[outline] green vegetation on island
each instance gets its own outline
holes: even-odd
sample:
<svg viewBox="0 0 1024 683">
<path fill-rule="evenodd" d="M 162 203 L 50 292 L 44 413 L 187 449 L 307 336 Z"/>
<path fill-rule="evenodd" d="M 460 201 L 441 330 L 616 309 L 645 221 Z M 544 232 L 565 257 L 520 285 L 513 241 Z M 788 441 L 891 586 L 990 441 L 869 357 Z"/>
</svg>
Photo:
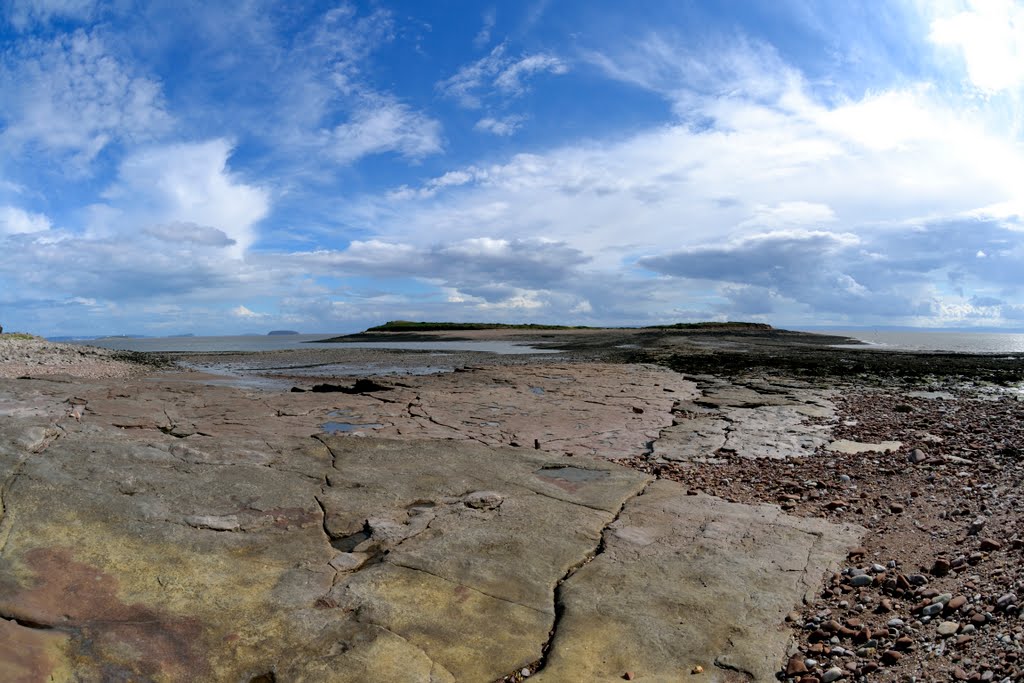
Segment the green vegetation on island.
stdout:
<svg viewBox="0 0 1024 683">
<path fill-rule="evenodd" d="M 460 331 L 500 329 L 553 330 L 586 329 L 597 329 L 592 327 L 580 326 L 529 324 L 481 323 L 471 322 L 467 323 L 447 322 L 421 322 L 397 320 L 387 322 L 382 325 L 368 328 L 365 332 L 420 332 L 447 331 L 451 330 Z"/>
</svg>

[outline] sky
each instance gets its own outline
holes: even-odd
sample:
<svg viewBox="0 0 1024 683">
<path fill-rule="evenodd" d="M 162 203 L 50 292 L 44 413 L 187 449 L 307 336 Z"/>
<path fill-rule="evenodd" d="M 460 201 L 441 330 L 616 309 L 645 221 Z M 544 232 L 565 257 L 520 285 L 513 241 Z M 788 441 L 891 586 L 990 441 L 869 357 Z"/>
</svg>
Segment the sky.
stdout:
<svg viewBox="0 0 1024 683">
<path fill-rule="evenodd" d="M 1024 2 L 746 0 L 741 2 L 575 0 L 276 2 L 269 0 L 3 0 L 0 4 L 0 325 L 47 335 L 260 333 L 273 329 L 347 332 L 392 319 L 634 325 L 703 320 L 750 320 L 791 328 L 869 326 L 1024 329 Z"/>
</svg>

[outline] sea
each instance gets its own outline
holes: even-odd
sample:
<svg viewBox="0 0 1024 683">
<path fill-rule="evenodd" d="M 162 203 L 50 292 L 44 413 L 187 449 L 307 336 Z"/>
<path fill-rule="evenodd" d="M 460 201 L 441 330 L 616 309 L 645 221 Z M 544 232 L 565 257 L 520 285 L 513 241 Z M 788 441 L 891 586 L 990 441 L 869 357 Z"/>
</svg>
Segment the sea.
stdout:
<svg viewBox="0 0 1024 683">
<path fill-rule="evenodd" d="M 916 330 L 912 331 L 900 330 L 879 330 L 859 328 L 855 329 L 821 329 L 807 330 L 816 333 L 850 337 L 880 350 L 923 351 L 997 354 L 1006 353 L 1024 353 L 1024 334 L 993 332 Z M 836 345 L 842 348 L 857 348 L 861 345 Z"/>
<path fill-rule="evenodd" d="M 145 337 L 111 337 L 92 339 L 73 340 L 69 342 L 118 350 L 145 352 L 183 352 L 187 353 L 250 352 L 309 349 L 314 348 L 347 349 L 384 349 L 444 352 L 486 352 L 504 355 L 557 353 L 557 351 L 529 346 L 531 345 L 499 341 L 366 342 L 342 342 L 320 343 L 339 334 L 326 333 L 321 334 L 209 336 Z"/>
<path fill-rule="evenodd" d="M 333 333 L 318 334 L 150 337 L 112 337 L 82 340 L 71 342 L 113 349 L 146 352 L 252 352 L 317 348 L 388 349 L 443 352 L 459 352 L 474 351 L 501 354 L 524 354 L 557 353 L 553 350 L 534 347 L 528 344 L 499 341 L 366 342 L 320 343 L 324 339 L 339 336 Z M 991 332 L 882 330 L 840 328 L 806 330 L 816 333 L 850 337 L 879 350 L 928 351 L 995 354 L 1004 353 L 1024 353 L 1024 334 Z M 863 345 L 837 345 L 842 348 L 863 348 Z"/>
</svg>

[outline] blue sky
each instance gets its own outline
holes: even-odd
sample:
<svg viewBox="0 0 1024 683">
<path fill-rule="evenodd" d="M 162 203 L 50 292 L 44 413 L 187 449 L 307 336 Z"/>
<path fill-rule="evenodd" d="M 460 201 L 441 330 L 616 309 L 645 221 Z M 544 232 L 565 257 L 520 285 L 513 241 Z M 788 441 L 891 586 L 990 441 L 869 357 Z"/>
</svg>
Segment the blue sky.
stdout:
<svg viewBox="0 0 1024 683">
<path fill-rule="evenodd" d="M 44 334 L 221 334 L 276 329 L 346 332 L 390 319 L 486 320 L 618 325 L 699 320 L 761 320 L 780 326 L 899 325 L 1024 328 L 1024 6 L 1017 2 L 813 2 L 806 0 L 719 2 L 506 1 L 502 2 L 234 2 L 99 0 L 5 0 L 0 14 L 0 324 Z"/>
</svg>

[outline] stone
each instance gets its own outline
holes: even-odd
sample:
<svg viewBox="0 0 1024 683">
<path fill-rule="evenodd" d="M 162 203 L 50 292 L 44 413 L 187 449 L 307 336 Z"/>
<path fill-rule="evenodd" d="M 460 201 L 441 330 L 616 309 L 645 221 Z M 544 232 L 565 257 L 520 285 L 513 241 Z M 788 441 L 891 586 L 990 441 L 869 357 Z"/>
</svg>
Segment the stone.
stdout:
<svg viewBox="0 0 1024 683">
<path fill-rule="evenodd" d="M 887 650 L 882 654 L 881 659 L 882 663 L 889 665 L 895 665 L 902 659 L 903 655 L 899 652 L 895 650 Z"/>
<path fill-rule="evenodd" d="M 832 667 L 822 673 L 820 679 L 822 683 L 832 683 L 841 679 L 845 678 L 846 674 L 840 667 Z"/>
<path fill-rule="evenodd" d="M 930 573 L 935 576 L 943 576 L 949 573 L 951 567 L 950 560 L 943 558 L 937 558 L 930 569 Z"/>
<path fill-rule="evenodd" d="M 903 443 L 896 441 L 885 441 L 878 443 L 865 443 L 847 440 L 837 440 L 830 443 L 827 448 L 832 451 L 847 454 L 876 453 L 886 453 L 898 451 Z"/>
<path fill-rule="evenodd" d="M 695 662 L 712 662 L 716 668 L 742 671 L 753 680 L 773 680 L 789 644 L 788 632 L 758 624 L 781 623 L 794 604 L 813 599 L 818 578 L 842 559 L 864 532 L 857 527 L 783 515 L 777 506 L 730 503 L 707 495 L 687 496 L 683 486 L 660 479 L 649 485 L 644 495 L 629 500 L 605 537 L 605 550 L 575 572 L 559 589 L 559 602 L 564 610 L 544 668 L 533 677 L 547 683 L 571 680 L 600 680 L 627 668 L 630 662 L 645 661 L 643 676 L 656 680 L 674 680 L 680 671 L 689 671 Z M 698 623 L 678 618 L 680 614 L 702 614 Z M 642 624 L 659 623 L 659 629 L 644 628 L 638 638 Z M 757 595 L 757 600 L 735 600 L 740 595 Z"/>
<path fill-rule="evenodd" d="M 926 461 L 928 457 L 922 449 L 916 448 L 912 449 L 907 458 L 908 462 L 912 464 L 919 464 Z"/>
<path fill-rule="evenodd" d="M 966 596 L 961 595 L 953 596 L 947 604 L 947 609 L 951 611 L 956 611 L 966 605 L 968 601 Z"/>
<path fill-rule="evenodd" d="M 956 634 L 960 627 L 960 623 L 949 621 L 944 621 L 937 626 L 937 631 L 941 636 L 946 637 Z"/>
<path fill-rule="evenodd" d="M 503 498 L 501 494 L 493 491 L 479 491 L 471 493 L 464 497 L 463 502 L 466 506 L 476 509 L 491 510 L 497 509 L 501 505 Z"/>
<path fill-rule="evenodd" d="M 785 672 L 787 677 L 792 677 L 798 674 L 806 673 L 808 670 L 804 660 L 804 656 L 799 653 L 796 653 L 789 658 Z"/>
<path fill-rule="evenodd" d="M 989 538 L 981 539 L 980 546 L 980 550 L 984 552 L 994 551 L 998 550 L 1002 548 L 1002 543 L 994 539 Z"/>
<path fill-rule="evenodd" d="M 344 552 L 338 554 L 327 563 L 336 570 L 341 572 L 354 571 L 363 566 L 370 557 L 368 553 Z"/>
<path fill-rule="evenodd" d="M 863 587 L 871 585 L 873 579 L 869 575 L 865 575 L 861 575 L 855 576 L 850 579 L 850 585 L 854 587 Z"/>
</svg>

